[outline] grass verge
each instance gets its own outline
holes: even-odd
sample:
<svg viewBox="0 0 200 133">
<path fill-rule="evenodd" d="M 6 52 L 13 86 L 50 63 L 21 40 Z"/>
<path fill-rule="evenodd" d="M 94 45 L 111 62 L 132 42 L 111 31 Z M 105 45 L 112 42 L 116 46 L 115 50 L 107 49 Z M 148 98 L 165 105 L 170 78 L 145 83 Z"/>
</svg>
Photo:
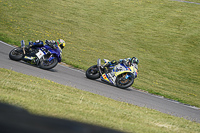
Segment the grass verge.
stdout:
<svg viewBox="0 0 200 133">
<path fill-rule="evenodd" d="M 192 133 L 196 133 L 200 132 L 200 124 L 166 114 L 161 113 L 157 111 L 143 107 L 136 106 L 122 102 L 117 101 L 101 96 L 88 92 L 87 92 L 70 87 L 58 84 L 54 82 L 48 80 L 22 74 L 9 70 L 0 68 L 0 101 L 20 106 L 26 109 L 30 112 L 34 114 L 74 120 L 86 123 L 93 124 L 105 127 L 119 130 L 127 132 L 136 132 L 140 133 L 149 132 L 160 133 L 164 132 L 185 133 L 191 132 Z"/>
</svg>

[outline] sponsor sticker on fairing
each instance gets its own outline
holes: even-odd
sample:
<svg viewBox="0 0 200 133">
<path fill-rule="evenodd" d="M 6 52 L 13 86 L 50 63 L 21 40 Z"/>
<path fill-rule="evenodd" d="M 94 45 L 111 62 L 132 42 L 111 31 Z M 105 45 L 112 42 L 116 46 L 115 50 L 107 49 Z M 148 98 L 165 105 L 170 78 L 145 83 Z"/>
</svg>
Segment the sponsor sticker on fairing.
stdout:
<svg viewBox="0 0 200 133">
<path fill-rule="evenodd" d="M 43 53 L 40 49 L 38 53 L 36 53 L 36 54 L 39 59 L 45 54 Z"/>
</svg>

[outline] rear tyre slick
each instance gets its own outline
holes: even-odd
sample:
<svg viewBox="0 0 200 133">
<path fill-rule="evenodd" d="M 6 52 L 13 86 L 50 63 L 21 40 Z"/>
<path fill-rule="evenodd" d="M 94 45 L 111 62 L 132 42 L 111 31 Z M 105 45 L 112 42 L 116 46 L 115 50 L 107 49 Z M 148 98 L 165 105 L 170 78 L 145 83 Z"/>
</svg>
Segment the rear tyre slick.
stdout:
<svg viewBox="0 0 200 133">
<path fill-rule="evenodd" d="M 95 66 L 91 66 L 91 67 L 87 69 L 86 73 L 86 77 L 89 79 L 95 80 L 96 79 L 100 78 L 100 73 L 99 73 L 97 65 L 93 65 Z"/>
<path fill-rule="evenodd" d="M 14 48 L 14 49 L 10 51 L 9 56 L 10 59 L 13 60 L 18 61 L 22 59 L 24 55 L 23 53 L 23 49 L 21 48 Z"/>
</svg>

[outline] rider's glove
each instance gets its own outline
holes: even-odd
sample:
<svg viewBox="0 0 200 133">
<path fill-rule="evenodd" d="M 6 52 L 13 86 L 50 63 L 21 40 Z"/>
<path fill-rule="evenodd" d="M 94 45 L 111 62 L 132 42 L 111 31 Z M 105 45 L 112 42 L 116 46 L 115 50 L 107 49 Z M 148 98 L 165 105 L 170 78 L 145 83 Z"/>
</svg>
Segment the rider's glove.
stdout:
<svg viewBox="0 0 200 133">
<path fill-rule="evenodd" d="M 52 48 L 54 49 L 58 49 L 57 48 L 55 44 L 52 44 Z"/>
</svg>

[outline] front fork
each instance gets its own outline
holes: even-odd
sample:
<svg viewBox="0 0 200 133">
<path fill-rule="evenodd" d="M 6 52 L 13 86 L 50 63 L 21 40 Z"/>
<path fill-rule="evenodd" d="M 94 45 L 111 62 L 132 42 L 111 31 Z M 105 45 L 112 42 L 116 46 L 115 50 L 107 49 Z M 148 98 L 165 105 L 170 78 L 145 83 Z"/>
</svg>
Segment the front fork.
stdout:
<svg viewBox="0 0 200 133">
<path fill-rule="evenodd" d="M 45 56 L 44 58 L 45 54 L 42 58 L 43 60 L 47 62 L 53 61 L 52 60 L 56 57 L 53 57 L 52 53 L 47 60 L 46 58 L 45 60 Z"/>
<path fill-rule="evenodd" d="M 55 57 L 51 56 L 53 55 L 51 54 L 48 60 L 49 62 Z"/>
</svg>

